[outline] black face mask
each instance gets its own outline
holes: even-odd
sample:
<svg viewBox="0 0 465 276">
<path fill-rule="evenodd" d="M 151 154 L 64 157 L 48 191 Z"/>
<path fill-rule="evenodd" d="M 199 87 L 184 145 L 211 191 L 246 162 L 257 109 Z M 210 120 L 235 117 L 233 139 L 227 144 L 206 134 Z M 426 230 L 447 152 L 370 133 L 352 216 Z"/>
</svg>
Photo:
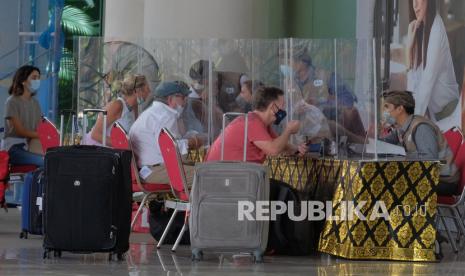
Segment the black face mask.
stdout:
<svg viewBox="0 0 465 276">
<path fill-rule="evenodd" d="M 274 123 L 275 125 L 279 125 L 283 119 L 287 116 L 287 112 L 285 110 L 279 109 L 278 110 L 275 114 L 276 118 L 276 119 Z"/>
</svg>

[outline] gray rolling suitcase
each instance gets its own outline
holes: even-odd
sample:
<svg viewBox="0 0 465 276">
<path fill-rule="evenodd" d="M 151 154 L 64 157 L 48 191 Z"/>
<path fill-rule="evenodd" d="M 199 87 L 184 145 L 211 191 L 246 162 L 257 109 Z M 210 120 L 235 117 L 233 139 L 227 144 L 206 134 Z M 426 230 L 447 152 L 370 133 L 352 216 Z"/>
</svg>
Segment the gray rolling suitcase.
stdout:
<svg viewBox="0 0 465 276">
<path fill-rule="evenodd" d="M 247 128 L 248 120 L 247 113 L 245 116 L 244 162 L 208 162 L 196 165 L 194 180 L 191 195 L 191 211 L 189 219 L 189 224 L 192 254 L 193 260 L 200 260 L 203 254 L 201 250 L 209 250 L 219 252 L 252 252 L 256 262 L 261 262 L 266 248 L 268 237 L 268 221 L 238 220 L 238 201 L 249 201 L 255 205 L 255 201 L 269 201 L 269 181 L 266 168 L 259 164 L 246 162 Z M 223 131 L 225 123 L 225 118 L 229 113 L 223 116 Z M 224 135 L 221 143 L 224 145 Z M 223 160 L 223 148 L 221 158 Z M 255 219 L 255 211 L 252 215 Z"/>
</svg>

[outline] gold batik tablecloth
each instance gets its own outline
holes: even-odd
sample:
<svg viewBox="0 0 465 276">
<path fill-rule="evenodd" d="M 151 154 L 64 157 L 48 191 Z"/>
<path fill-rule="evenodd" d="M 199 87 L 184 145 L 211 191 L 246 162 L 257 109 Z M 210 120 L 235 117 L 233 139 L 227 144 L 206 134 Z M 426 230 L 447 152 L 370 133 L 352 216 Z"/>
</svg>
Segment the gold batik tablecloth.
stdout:
<svg viewBox="0 0 465 276">
<path fill-rule="evenodd" d="M 389 221 L 382 218 L 363 221 L 354 216 L 353 220 L 334 219 L 325 221 L 316 226 L 317 230 L 322 230 L 320 235 L 318 251 L 350 259 L 376 259 L 418 261 L 435 261 L 434 246 L 436 235 L 434 224 L 437 200 L 435 189 L 439 180 L 439 162 L 427 161 L 370 161 L 280 157 L 267 160 L 271 173 L 271 177 L 287 182 L 301 192 L 307 194 L 306 199 L 332 202 L 332 216 L 341 216 L 341 203 L 349 201 L 356 205 L 363 201 L 367 202 L 361 209 L 361 213 L 369 219 L 372 214 L 376 201 L 383 201 L 389 216 Z"/>
</svg>

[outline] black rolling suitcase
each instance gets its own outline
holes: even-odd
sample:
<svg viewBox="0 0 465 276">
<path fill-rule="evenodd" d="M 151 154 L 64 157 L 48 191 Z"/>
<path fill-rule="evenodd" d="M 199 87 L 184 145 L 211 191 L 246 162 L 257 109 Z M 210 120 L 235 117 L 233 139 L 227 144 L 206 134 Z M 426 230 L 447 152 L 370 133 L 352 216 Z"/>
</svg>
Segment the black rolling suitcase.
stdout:
<svg viewBox="0 0 465 276">
<path fill-rule="evenodd" d="M 49 257 L 51 252 L 56 256 L 60 257 L 63 250 L 78 253 L 109 252 L 111 260 L 115 254 L 121 260 L 124 254 L 129 248 L 132 192 L 130 167 L 132 155 L 130 151 L 113 149 L 97 146 L 68 146 L 49 149 L 45 157 L 45 175 L 46 179 L 44 213 L 44 258 Z"/>
<path fill-rule="evenodd" d="M 21 213 L 21 227 L 20 238 L 28 239 L 28 234 L 41 235 L 43 234 L 43 209 L 42 202 L 45 183 L 44 178 L 44 172 L 43 168 L 39 168 L 34 171 L 27 173 L 24 179 Z M 64 124 L 64 117 L 65 113 L 70 113 L 72 117 L 71 125 L 72 133 L 71 138 L 74 138 L 74 132 L 75 112 L 71 110 L 64 110 L 61 112 L 60 129 L 59 133 L 60 137 L 60 146 L 62 145 Z M 46 121 L 46 118 L 41 119 Z"/>
<path fill-rule="evenodd" d="M 80 253 L 105 252 L 110 252 L 110 259 L 115 252 L 120 260 L 129 247 L 132 191 L 130 177 L 130 169 L 131 155 L 130 151 L 117 150 L 95 146 L 67 146 L 51 149 L 47 153 L 45 159 L 46 184 L 45 191 L 44 236 L 44 258 L 48 257 L 51 251 L 55 251 L 55 256 L 60 256 L 62 251 L 68 251 Z"/>
</svg>

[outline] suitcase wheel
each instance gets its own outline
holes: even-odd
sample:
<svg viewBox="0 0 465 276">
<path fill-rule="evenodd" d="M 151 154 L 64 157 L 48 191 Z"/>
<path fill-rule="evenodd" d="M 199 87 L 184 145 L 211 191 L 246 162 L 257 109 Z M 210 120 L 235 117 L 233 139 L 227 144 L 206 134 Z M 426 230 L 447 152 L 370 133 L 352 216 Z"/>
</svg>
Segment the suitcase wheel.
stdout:
<svg viewBox="0 0 465 276">
<path fill-rule="evenodd" d="M 27 239 L 28 237 L 28 233 L 25 231 L 21 231 L 23 232 L 20 232 L 19 238 L 22 239 Z"/>
<path fill-rule="evenodd" d="M 192 261 L 201 261 L 203 257 L 203 252 L 199 249 L 192 249 Z"/>
<path fill-rule="evenodd" d="M 63 253 L 59 250 L 55 251 L 54 252 L 54 257 L 56 257 L 61 258 L 62 254 Z"/>
<path fill-rule="evenodd" d="M 52 251 L 48 249 L 44 249 L 43 255 L 43 259 L 47 259 L 51 256 L 50 255 L 49 253 Z"/>
<path fill-rule="evenodd" d="M 62 254 L 62 251 L 61 250 L 57 250 L 45 249 L 43 253 L 43 259 L 50 259 L 51 255 L 51 252 L 53 252 L 53 256 L 59 258 L 61 258 Z"/>
<path fill-rule="evenodd" d="M 253 258 L 255 263 L 263 263 L 263 254 L 262 250 L 255 250 L 253 253 Z"/>
<path fill-rule="evenodd" d="M 109 261 L 113 261 L 114 257 L 115 256 L 116 256 L 116 260 L 119 261 L 124 261 L 125 257 L 125 254 L 123 253 L 109 253 L 109 257 L 108 259 Z"/>
</svg>

